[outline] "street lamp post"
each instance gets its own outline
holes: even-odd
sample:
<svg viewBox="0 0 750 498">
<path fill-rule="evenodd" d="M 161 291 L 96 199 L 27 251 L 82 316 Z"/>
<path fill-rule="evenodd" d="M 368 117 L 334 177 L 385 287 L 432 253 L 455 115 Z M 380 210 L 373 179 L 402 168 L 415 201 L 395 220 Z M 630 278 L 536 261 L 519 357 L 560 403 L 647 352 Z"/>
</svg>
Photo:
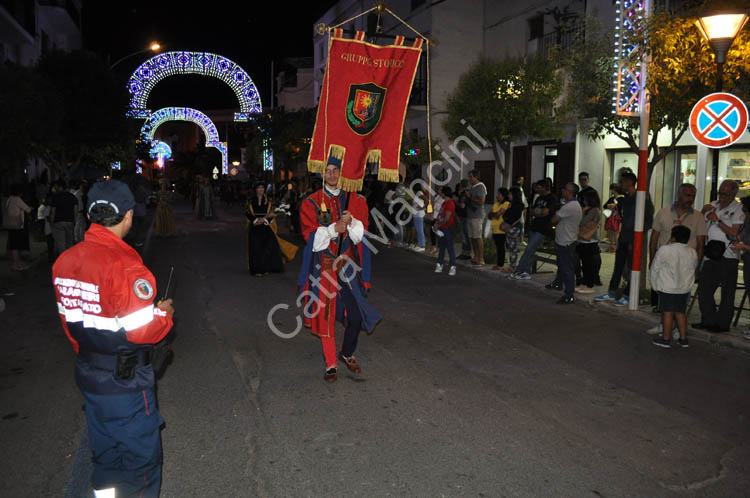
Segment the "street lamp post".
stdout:
<svg viewBox="0 0 750 498">
<path fill-rule="evenodd" d="M 123 57 L 119 59 L 112 64 L 111 63 L 110 69 L 114 69 L 118 64 L 131 57 L 145 53 L 151 51 L 156 53 L 161 49 L 161 45 L 157 42 L 152 42 L 148 48 L 138 51 L 134 52 Z"/>
<path fill-rule="evenodd" d="M 747 12 L 714 12 L 701 17 L 695 23 L 704 39 L 708 42 L 714 53 L 717 66 L 716 92 L 723 92 L 723 69 L 727 53 L 737 35 L 747 21 Z M 710 201 L 714 201 L 717 197 L 719 166 L 719 149 L 713 149 Z"/>
</svg>

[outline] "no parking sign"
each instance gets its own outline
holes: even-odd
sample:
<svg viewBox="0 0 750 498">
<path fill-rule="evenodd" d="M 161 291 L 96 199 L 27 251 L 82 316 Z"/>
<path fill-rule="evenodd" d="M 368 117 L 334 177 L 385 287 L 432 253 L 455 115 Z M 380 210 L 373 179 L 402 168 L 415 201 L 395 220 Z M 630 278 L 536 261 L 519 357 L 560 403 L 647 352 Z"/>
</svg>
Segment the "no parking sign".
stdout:
<svg viewBox="0 0 750 498">
<path fill-rule="evenodd" d="M 710 148 L 722 148 L 730 145 L 738 140 L 744 133 L 747 128 L 748 120 L 748 111 L 743 101 L 732 94 L 726 93 L 713 93 L 703 98 L 695 104 L 690 114 L 689 123 L 691 132 L 696 141 Z"/>
</svg>

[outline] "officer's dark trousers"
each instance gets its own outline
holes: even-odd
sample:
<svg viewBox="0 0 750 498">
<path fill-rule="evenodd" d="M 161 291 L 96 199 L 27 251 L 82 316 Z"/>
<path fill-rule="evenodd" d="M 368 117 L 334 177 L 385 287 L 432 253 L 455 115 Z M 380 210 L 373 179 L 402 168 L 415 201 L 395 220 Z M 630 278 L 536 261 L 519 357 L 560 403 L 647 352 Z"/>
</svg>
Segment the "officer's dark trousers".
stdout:
<svg viewBox="0 0 750 498">
<path fill-rule="evenodd" d="M 158 497 L 161 481 L 162 452 L 159 429 L 163 419 L 157 410 L 154 389 L 148 389 L 136 393 L 109 395 L 99 395 L 83 392 L 86 403 L 86 415 L 93 466 L 91 481 L 93 489 L 98 490 L 116 488 L 116 498 L 134 497 L 153 498 Z"/>
<path fill-rule="evenodd" d="M 729 330 L 734 309 L 734 303 L 738 273 L 738 259 L 724 258 L 720 261 L 706 259 L 703 264 L 700 273 L 698 290 L 701 315 L 701 322 L 708 327 L 717 327 L 724 330 Z M 721 284 L 721 300 L 717 310 L 714 298 L 714 293 Z"/>
</svg>

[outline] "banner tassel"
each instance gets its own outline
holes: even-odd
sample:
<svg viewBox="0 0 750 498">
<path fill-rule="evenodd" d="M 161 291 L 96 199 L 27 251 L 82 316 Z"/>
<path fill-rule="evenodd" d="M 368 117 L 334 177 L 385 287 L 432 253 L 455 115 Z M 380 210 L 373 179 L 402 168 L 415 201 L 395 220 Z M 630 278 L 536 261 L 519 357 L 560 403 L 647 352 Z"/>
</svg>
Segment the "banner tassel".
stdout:
<svg viewBox="0 0 750 498">
<path fill-rule="evenodd" d="M 340 166 L 343 170 L 343 161 L 346 150 L 347 149 L 343 146 L 333 144 L 329 146 L 329 151 L 328 158 L 330 159 L 332 158 L 340 161 Z"/>
</svg>

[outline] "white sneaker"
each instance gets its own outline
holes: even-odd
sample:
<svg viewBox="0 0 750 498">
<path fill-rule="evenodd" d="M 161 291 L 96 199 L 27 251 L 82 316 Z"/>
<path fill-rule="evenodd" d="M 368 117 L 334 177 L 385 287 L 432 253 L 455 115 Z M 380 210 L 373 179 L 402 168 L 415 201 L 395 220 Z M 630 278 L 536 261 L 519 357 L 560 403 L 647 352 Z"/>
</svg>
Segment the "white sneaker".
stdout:
<svg viewBox="0 0 750 498">
<path fill-rule="evenodd" d="M 646 330 L 646 334 L 653 335 L 662 334 L 662 324 L 660 323 Z"/>
<path fill-rule="evenodd" d="M 454 276 L 456 273 L 456 266 L 451 266 L 448 273 L 449 276 Z M 750 337 L 748 337 L 749 338 L 750 340 Z"/>
<path fill-rule="evenodd" d="M 426 248 L 417 246 L 413 248 L 413 251 L 418 252 L 418 253 L 425 252 L 425 249 Z"/>
<path fill-rule="evenodd" d="M 443 269 L 443 267 L 440 263 L 436 264 L 435 271 L 433 272 L 438 273 L 442 273 Z"/>
</svg>

